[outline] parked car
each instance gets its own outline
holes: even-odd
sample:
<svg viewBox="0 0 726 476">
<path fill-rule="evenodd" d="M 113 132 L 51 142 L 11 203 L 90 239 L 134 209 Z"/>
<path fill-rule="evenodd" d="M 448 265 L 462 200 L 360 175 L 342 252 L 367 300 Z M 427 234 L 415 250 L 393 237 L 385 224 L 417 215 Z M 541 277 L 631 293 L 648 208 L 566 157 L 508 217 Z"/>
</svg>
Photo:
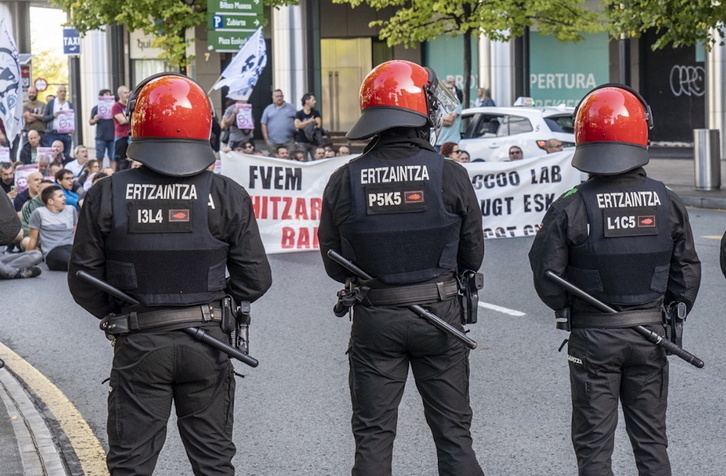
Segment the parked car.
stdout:
<svg viewBox="0 0 726 476">
<path fill-rule="evenodd" d="M 516 145 L 521 148 L 525 159 L 545 154 L 544 145 L 547 140 L 553 138 L 559 139 L 565 147 L 573 147 L 575 143 L 572 113 L 575 108 L 562 106 L 556 107 L 516 107 L 485 107 L 469 108 L 462 111 L 462 139 L 459 144 L 460 148 L 469 152 L 472 161 L 479 159 L 487 161 L 503 161 L 508 159 L 508 151 L 511 146 Z"/>
</svg>

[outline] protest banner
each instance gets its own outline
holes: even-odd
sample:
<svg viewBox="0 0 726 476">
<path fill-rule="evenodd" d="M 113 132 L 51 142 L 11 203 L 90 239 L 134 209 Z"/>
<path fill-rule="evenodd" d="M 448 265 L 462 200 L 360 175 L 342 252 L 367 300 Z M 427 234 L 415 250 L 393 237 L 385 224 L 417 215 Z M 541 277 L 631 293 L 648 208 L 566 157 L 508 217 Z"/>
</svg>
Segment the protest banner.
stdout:
<svg viewBox="0 0 726 476">
<path fill-rule="evenodd" d="M 244 186 L 250 195 L 265 248 L 269 254 L 311 250 L 318 248 L 317 234 L 324 188 L 333 172 L 353 157 L 347 156 L 309 162 L 302 162 L 249 155 L 232 151 L 221 153 L 222 173 Z M 486 238 L 523 237 L 535 234 L 548 207 L 563 193 L 580 183 L 582 174 L 570 165 L 573 151 L 570 150 L 514 162 L 478 162 L 464 164 L 478 199 L 483 220 L 483 233 Z"/>
<path fill-rule="evenodd" d="M 560 195 L 581 182 L 582 174 L 571 166 L 571 160 L 574 150 L 569 150 L 512 162 L 478 162 L 463 164 L 467 169 L 480 204 L 483 221 L 483 231 L 486 238 L 520 237 L 534 235 L 538 229 L 545 211 Z"/>
</svg>

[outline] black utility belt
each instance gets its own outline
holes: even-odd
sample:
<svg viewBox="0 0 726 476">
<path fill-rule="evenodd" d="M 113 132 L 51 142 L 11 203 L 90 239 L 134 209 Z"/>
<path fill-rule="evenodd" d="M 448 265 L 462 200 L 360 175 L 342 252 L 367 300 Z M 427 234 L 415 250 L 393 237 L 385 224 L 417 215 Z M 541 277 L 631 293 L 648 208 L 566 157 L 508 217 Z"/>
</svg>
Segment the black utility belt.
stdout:
<svg viewBox="0 0 726 476">
<path fill-rule="evenodd" d="M 571 321 L 572 328 L 628 328 L 640 325 L 663 325 L 663 317 L 660 310 L 655 309 L 653 310 L 644 310 L 626 311 L 615 313 L 579 313 L 572 316 Z"/>
<path fill-rule="evenodd" d="M 127 314 L 105 316 L 101 321 L 100 328 L 108 334 L 115 335 L 147 330 L 171 325 L 184 324 L 194 324 L 199 325 L 211 322 L 222 322 L 222 309 L 219 300 L 211 303 L 189 307 L 177 308 L 167 308 L 153 311 L 139 312 L 131 312 Z"/>
<path fill-rule="evenodd" d="M 451 298 L 459 294 L 459 286 L 456 280 L 452 279 L 448 281 L 432 283 L 419 284 L 375 289 L 371 288 L 367 290 L 363 304 L 378 306 L 401 306 L 434 301 L 443 301 Z"/>
</svg>

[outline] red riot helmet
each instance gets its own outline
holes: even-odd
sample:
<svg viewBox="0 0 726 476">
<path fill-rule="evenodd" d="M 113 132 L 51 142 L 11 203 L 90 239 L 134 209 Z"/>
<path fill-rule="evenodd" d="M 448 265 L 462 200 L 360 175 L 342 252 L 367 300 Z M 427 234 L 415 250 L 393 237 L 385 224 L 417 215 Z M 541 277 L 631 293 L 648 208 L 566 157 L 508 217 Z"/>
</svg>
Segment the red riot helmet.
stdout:
<svg viewBox="0 0 726 476">
<path fill-rule="evenodd" d="M 376 66 L 364 79 L 360 91 L 360 103 L 361 115 L 346 135 L 349 139 L 367 139 L 387 129 L 398 127 L 423 128 L 427 126 L 437 132 L 441 125 L 442 117 L 456 108 L 459 102 L 437 78 L 433 70 L 405 60 L 392 60 Z"/>
<path fill-rule="evenodd" d="M 571 164 L 579 170 L 596 175 L 616 175 L 646 165 L 649 161 L 648 149 L 649 143 L 649 131 L 653 126 L 651 110 L 647 103 L 636 91 L 622 84 L 610 83 L 598 87 L 589 92 L 580 102 L 574 111 L 574 124 L 576 148 Z"/>
<path fill-rule="evenodd" d="M 175 73 L 161 73 L 149 77 L 137 85 L 129 97 L 127 108 L 127 114 L 130 118 L 131 139 L 127 152 L 130 157 L 161 174 L 180 177 L 194 175 L 204 170 L 216 160 L 215 155 L 210 143 L 211 130 L 214 113 L 210 100 L 202 88 L 195 82 L 186 76 Z"/>
</svg>

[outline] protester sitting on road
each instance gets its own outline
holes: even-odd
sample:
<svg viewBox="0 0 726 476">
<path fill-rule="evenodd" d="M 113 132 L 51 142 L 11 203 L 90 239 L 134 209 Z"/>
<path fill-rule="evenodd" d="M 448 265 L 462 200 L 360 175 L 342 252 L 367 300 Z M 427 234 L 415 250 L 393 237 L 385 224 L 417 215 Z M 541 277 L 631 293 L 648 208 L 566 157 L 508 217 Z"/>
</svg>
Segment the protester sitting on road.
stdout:
<svg viewBox="0 0 726 476">
<path fill-rule="evenodd" d="M 13 202 L 16 212 L 20 212 L 25 203 L 35 197 L 38 193 L 40 184 L 43 179 L 42 174 L 36 171 L 33 171 L 26 176 L 27 187 L 24 191 L 17 194 Z"/>
<path fill-rule="evenodd" d="M 0 255 L 0 279 L 24 279 L 38 277 L 41 273 L 41 269 L 37 266 L 43 259 L 41 251 L 33 250 L 35 251 L 20 252 L 4 254 Z"/>
<path fill-rule="evenodd" d="M 45 179 L 43 179 L 39 185 L 37 195 L 23 205 L 19 214 L 21 223 L 22 237 L 20 243 L 20 250 L 26 250 L 29 239 L 29 230 L 28 226 L 30 217 L 37 208 L 44 206 L 42 199 L 42 191 L 49 186 L 55 185 L 53 181 Z"/>
<path fill-rule="evenodd" d="M 36 265 L 42 260 L 42 255 L 36 251 L 30 251 L 32 252 L 8 253 L 0 255 L 0 279 L 7 279 L 30 278 L 40 275 L 41 271 Z M 14 238 L 19 234 L 20 222 L 12 204 L 8 198 L 0 196 L 0 245 L 10 244 Z"/>
<path fill-rule="evenodd" d="M 17 194 L 15 184 L 15 167 L 13 163 L 7 162 L 2 162 L 0 165 L 0 186 L 2 189 L 2 193 L 5 193 L 10 200 L 13 201 Z"/>
<path fill-rule="evenodd" d="M 67 271 L 71 253 L 74 235 L 78 217 L 75 207 L 66 206 L 66 198 L 61 187 L 53 185 L 44 189 L 41 193 L 41 198 L 46 207 L 38 207 L 31 215 L 28 224 L 30 238 L 27 245 L 26 251 L 41 249 L 47 266 L 50 270 Z"/>
<path fill-rule="evenodd" d="M 67 205 L 72 206 L 78 210 L 80 209 L 80 195 L 73 190 L 74 180 L 72 172 L 69 170 L 64 168 L 55 173 L 56 182 L 61 188 L 66 200 L 65 201 Z"/>
</svg>

